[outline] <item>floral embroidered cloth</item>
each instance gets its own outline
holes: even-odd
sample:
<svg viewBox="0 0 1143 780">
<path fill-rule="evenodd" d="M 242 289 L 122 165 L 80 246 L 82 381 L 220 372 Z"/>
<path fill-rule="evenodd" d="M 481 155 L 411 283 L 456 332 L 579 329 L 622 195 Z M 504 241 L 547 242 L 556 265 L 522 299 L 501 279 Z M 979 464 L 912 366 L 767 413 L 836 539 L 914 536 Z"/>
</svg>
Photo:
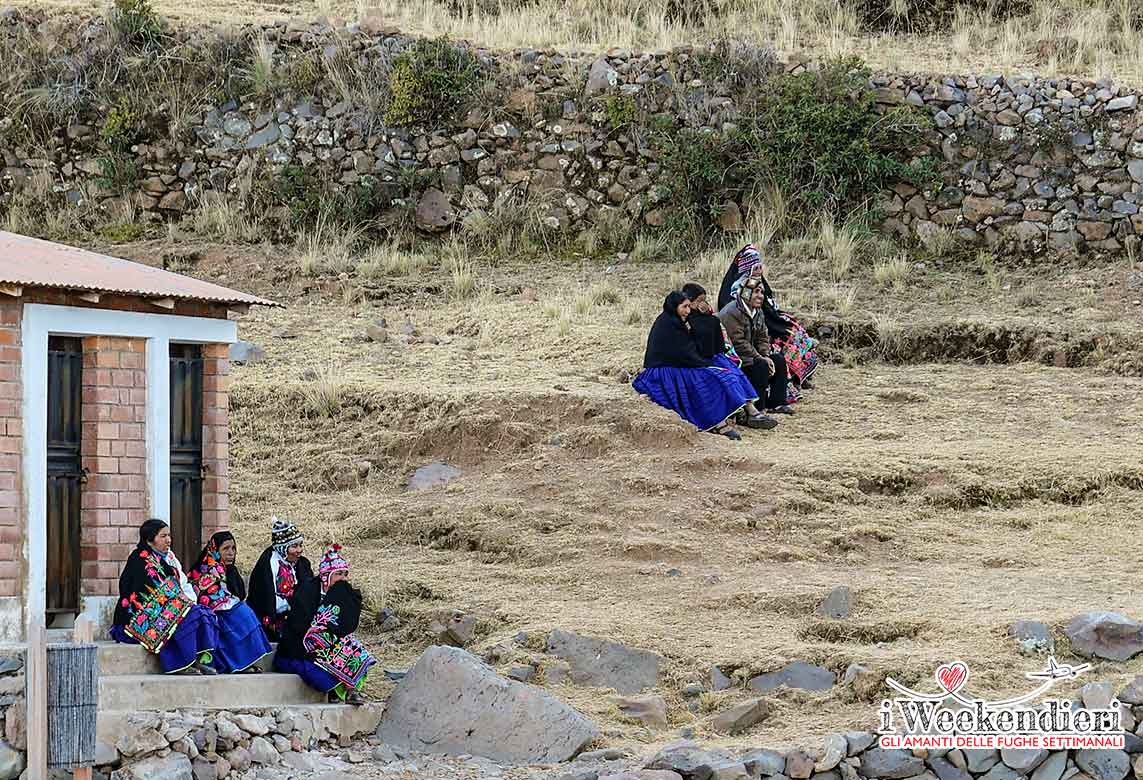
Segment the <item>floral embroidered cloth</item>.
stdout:
<svg viewBox="0 0 1143 780">
<path fill-rule="evenodd" d="M 323 605 L 318 610 L 312 623 L 303 640 L 303 645 L 307 651 L 315 655 L 315 664 L 332 675 L 350 690 L 356 690 L 360 688 L 369 670 L 377 662 L 360 641 L 351 633 L 339 638 L 333 630 L 337 627 L 340 607 L 333 605 Z"/>
<path fill-rule="evenodd" d="M 155 585 L 150 586 L 142 592 L 133 593 L 130 598 L 131 617 L 124 627 L 125 631 L 151 653 L 158 653 L 174 633 L 193 605 L 185 597 L 177 577 L 170 576 Z"/>
</svg>

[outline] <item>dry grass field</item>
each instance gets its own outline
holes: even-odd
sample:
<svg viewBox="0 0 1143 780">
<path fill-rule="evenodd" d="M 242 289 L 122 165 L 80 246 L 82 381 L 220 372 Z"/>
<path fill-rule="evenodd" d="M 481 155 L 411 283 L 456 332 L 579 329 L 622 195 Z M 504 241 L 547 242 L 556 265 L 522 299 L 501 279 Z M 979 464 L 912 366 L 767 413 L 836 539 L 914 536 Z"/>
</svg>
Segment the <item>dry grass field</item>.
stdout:
<svg viewBox="0 0 1143 780">
<path fill-rule="evenodd" d="M 728 36 L 774 46 L 781 54 L 814 58 L 858 54 L 874 67 L 894 71 L 949 73 L 1035 72 L 1040 74 L 1108 78 L 1136 85 L 1143 84 L 1143 15 L 1136 0 L 971 0 L 960 4 L 941 0 L 809 0 L 797 3 L 786 0 L 293 0 L 277 2 L 266 0 L 198 0 L 192 3 L 156 0 L 154 8 L 177 23 L 222 25 L 321 18 L 368 21 L 417 35 L 447 35 L 491 48 L 550 47 L 593 53 L 613 47 L 636 47 L 648 50 L 699 43 Z M 88 12 L 105 9 L 107 0 L 15 0 L 14 5 Z M 1007 4 L 1027 12 L 1011 17 L 988 11 Z M 924 9 L 932 7 L 941 9 L 938 23 Z"/>
<path fill-rule="evenodd" d="M 286 249 L 189 243 L 178 248 L 199 258 L 188 272 L 276 298 L 288 308 L 250 313 L 240 323 L 240 335 L 266 348 L 265 361 L 233 368 L 232 517 L 247 567 L 265 542 L 270 514 L 290 517 L 306 530 L 312 554 L 332 539 L 345 543 L 373 615 L 384 606 L 397 610 L 402 628 L 382 634 L 372 618 L 365 628 L 387 668 L 404 668 L 432 641 L 426 628 L 437 609 L 460 608 L 478 616 L 477 651 L 527 631 L 536 640 L 554 626 L 657 650 L 670 661 L 663 686 L 673 724 L 709 738 L 707 715 L 746 695 L 741 689 L 704 697 L 692 713 L 680 691 L 716 663 L 745 677 L 801 658 L 843 672 L 852 662 L 922 685 L 939 662 L 966 660 L 981 691 L 1023 690 L 1021 672 L 1035 665 L 1003 634 L 1013 618 L 1041 619 L 1056 627 L 1091 608 L 1142 612 L 1135 583 L 1143 382 L 1106 369 L 1132 370 L 1142 311 L 1127 262 L 1017 269 L 965 258 L 892 273 L 857 254 L 845 269 L 788 255 L 773 265 L 771 279 L 806 316 L 870 338 L 872 346 L 826 341 L 827 365 L 809 399 L 773 433 L 746 432 L 742 444 L 695 432 L 671 414 L 639 398 L 621 376 L 640 365 L 645 335 L 667 289 L 693 277 L 711 283 L 730 256 L 713 253 L 694 263 L 602 265 L 587 261 L 462 266 L 434 255 L 388 260 L 386 272 L 307 276 Z M 1024 363 L 881 361 L 889 341 L 928 340 L 969 332 L 1036 332 L 1046 352 L 1085 335 L 1121 333 L 1069 358 L 1072 369 Z M 831 730 L 872 725 L 879 693 L 840 685 L 828 694 L 778 693 L 773 717 L 733 743 L 780 744 L 810 741 Z M 608 694 L 560 684 L 552 689 L 603 724 L 608 744 L 667 740 L 621 720 Z M 405 483 L 416 466 L 445 461 L 465 472 L 444 489 L 407 493 Z M 857 604 L 849 621 L 825 622 L 813 610 L 832 586 L 850 586 Z M 1124 679 L 1143 670 L 1140 660 L 1127 664 L 1099 664 L 1090 679 Z M 158 240 L 113 249 L 151 262 L 172 247 Z M 365 329 L 384 318 L 390 335 L 385 344 L 367 340 Z M 406 322 L 419 334 L 405 345 Z"/>
</svg>

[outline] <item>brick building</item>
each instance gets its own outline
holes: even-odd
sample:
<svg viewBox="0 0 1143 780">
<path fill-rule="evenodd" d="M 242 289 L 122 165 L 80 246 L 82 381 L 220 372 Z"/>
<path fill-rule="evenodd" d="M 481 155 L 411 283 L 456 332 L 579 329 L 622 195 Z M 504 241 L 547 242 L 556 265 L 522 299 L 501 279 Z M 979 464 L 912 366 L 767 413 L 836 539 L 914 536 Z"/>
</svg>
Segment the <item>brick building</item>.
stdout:
<svg viewBox="0 0 1143 780">
<path fill-rule="evenodd" d="M 0 231 L 0 641 L 20 641 L 34 625 L 65 628 L 81 613 L 106 627 L 114 603 L 120 567 L 138 540 L 137 526 L 150 516 L 170 522 L 176 555 L 187 565 L 208 535 L 228 525 L 228 345 L 236 340 L 237 326 L 228 313 L 273 302 L 149 266 Z"/>
</svg>

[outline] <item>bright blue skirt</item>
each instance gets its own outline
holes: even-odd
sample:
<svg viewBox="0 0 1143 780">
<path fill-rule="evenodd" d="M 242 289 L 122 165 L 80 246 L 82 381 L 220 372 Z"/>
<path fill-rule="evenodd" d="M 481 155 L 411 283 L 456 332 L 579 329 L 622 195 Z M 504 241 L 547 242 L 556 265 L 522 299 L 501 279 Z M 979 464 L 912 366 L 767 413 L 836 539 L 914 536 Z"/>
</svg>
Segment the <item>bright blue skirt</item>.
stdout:
<svg viewBox="0 0 1143 780">
<path fill-rule="evenodd" d="M 161 649 L 159 655 L 160 664 L 166 674 L 181 671 L 193 665 L 203 653 L 213 653 L 219 646 L 219 624 L 213 612 L 199 605 L 194 605 L 180 623 L 171 637 Z M 111 626 L 109 633 L 112 639 L 117 642 L 127 644 L 138 644 L 138 642 L 127 634 L 122 626 Z"/>
<path fill-rule="evenodd" d="M 214 611 L 219 624 L 219 642 L 215 655 L 214 667 L 221 673 L 241 672 L 251 667 L 272 651 L 271 647 L 256 616 L 248 605 L 243 602 L 228 610 Z"/>
<path fill-rule="evenodd" d="M 715 367 L 687 368 L 664 367 L 644 369 L 632 384 L 634 389 L 658 404 L 674 411 L 703 431 L 713 428 L 744 407 L 746 403 L 757 400 L 757 393 L 744 373 L 723 354 L 713 357 Z"/>
<path fill-rule="evenodd" d="M 338 686 L 339 682 L 334 676 L 316 665 L 313 661 L 302 659 L 286 658 L 276 653 L 273 663 L 274 671 L 281 673 L 298 675 L 310 687 L 327 694 L 332 691 Z"/>
</svg>

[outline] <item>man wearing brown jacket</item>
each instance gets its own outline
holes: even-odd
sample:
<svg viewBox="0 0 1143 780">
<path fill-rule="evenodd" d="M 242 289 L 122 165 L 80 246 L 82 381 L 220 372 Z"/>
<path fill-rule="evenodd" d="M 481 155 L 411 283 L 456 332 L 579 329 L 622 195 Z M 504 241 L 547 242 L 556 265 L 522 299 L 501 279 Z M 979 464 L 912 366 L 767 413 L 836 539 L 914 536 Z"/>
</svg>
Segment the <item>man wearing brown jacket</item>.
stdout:
<svg viewBox="0 0 1143 780">
<path fill-rule="evenodd" d="M 772 413 L 793 414 L 793 409 L 786 404 L 788 384 L 788 373 L 784 358 L 779 354 L 771 352 L 769 338 L 762 309 L 764 302 L 764 292 L 759 281 L 751 279 L 744 283 L 737 296 L 717 314 L 742 362 L 741 367 L 759 395 L 759 404 Z"/>
</svg>

